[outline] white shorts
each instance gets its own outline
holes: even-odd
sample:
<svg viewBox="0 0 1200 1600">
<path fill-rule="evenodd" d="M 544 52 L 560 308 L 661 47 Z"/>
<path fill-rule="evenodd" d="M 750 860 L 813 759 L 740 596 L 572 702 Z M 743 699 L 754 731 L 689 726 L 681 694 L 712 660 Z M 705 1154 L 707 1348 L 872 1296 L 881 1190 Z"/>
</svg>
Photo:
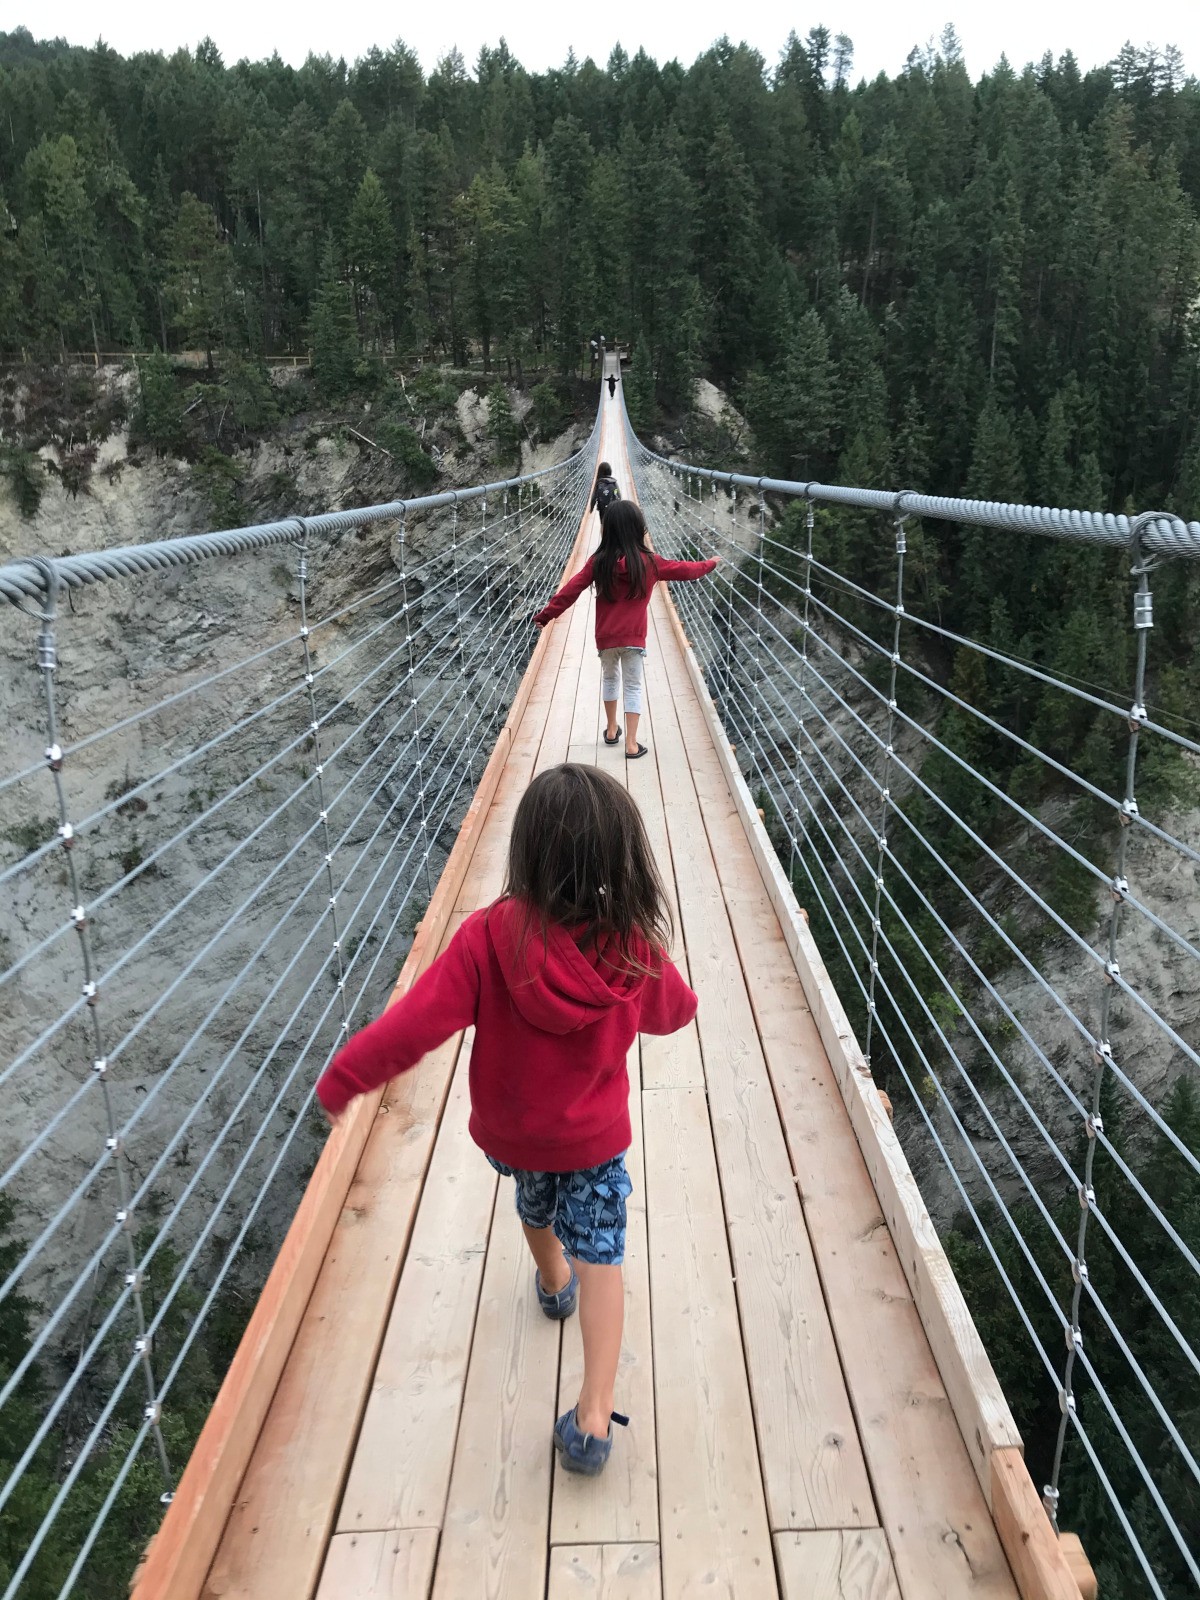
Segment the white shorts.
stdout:
<svg viewBox="0 0 1200 1600">
<path fill-rule="evenodd" d="M 619 647 L 599 651 L 602 673 L 602 699 L 607 702 L 618 699 L 618 691 L 623 687 L 623 707 L 626 714 L 640 714 L 643 708 L 643 673 L 645 649 L 640 647 Z"/>
</svg>

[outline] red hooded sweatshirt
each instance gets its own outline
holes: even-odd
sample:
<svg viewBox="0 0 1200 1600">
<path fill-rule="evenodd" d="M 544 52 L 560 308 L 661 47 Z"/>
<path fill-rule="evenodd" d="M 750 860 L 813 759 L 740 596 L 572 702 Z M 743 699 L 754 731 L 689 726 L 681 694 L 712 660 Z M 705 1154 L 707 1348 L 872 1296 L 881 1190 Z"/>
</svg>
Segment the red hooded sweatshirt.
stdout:
<svg viewBox="0 0 1200 1600">
<path fill-rule="evenodd" d="M 350 1100 L 407 1070 L 452 1035 L 474 1023 L 476 1032 L 470 1060 L 471 1137 L 486 1153 L 511 1167 L 534 1171 L 572 1171 L 596 1166 L 626 1150 L 631 1142 L 626 1054 L 638 1033 L 669 1034 L 687 1025 L 696 1013 L 697 999 L 666 955 L 640 942 L 632 954 L 655 975 L 631 972 L 600 949 L 580 949 L 566 929 L 551 924 L 545 946 L 535 926 L 522 949 L 518 942 L 527 916 L 522 904 L 501 900 L 467 918 L 447 948 L 400 1000 L 345 1045 L 318 1081 L 317 1094 L 327 1111 L 336 1115 Z"/>
<path fill-rule="evenodd" d="M 693 580 L 707 575 L 719 564 L 716 559 L 691 562 L 664 559 L 647 551 L 645 595 L 632 597 L 624 558 L 618 562 L 614 576 L 615 599 L 607 600 L 598 590 L 596 601 L 596 646 L 598 650 L 626 647 L 645 648 L 647 634 L 647 618 L 650 599 L 655 583 L 662 580 Z M 595 580 L 595 553 L 534 618 L 536 625 L 544 626 L 565 611 Z"/>
</svg>

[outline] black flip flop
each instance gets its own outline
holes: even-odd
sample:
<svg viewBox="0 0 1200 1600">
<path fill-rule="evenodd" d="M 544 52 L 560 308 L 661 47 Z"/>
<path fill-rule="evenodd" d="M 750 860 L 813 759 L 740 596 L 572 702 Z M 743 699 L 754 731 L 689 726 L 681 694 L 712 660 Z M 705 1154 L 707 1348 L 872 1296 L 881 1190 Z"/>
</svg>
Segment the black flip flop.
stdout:
<svg viewBox="0 0 1200 1600">
<path fill-rule="evenodd" d="M 611 747 L 615 747 L 621 740 L 623 731 L 619 726 L 615 735 L 610 739 L 607 734 L 602 735 L 605 745 Z"/>
<path fill-rule="evenodd" d="M 632 753 L 626 752 L 626 760 L 635 760 L 641 758 L 649 753 L 647 747 L 639 743 L 636 753 Z"/>
</svg>

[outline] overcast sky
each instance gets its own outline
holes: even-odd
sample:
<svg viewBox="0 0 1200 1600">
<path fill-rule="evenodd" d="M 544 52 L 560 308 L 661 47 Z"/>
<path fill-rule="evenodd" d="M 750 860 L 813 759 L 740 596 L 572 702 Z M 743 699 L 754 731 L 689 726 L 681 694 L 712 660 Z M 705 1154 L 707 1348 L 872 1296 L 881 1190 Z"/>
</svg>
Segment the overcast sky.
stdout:
<svg viewBox="0 0 1200 1600">
<path fill-rule="evenodd" d="M 0 29 L 23 23 L 38 37 L 63 36 L 75 44 L 94 44 L 98 31 L 120 53 L 195 45 L 207 32 L 228 61 L 278 55 L 298 66 L 309 52 L 353 59 L 375 44 L 386 46 L 399 36 L 416 51 L 427 71 L 456 44 L 472 66 L 481 44 L 495 44 L 502 33 L 519 61 L 536 72 L 562 63 L 569 48 L 602 64 L 617 40 L 631 56 L 640 46 L 661 62 L 677 57 L 687 65 L 721 33 L 755 46 L 773 65 L 791 28 L 802 36 L 817 22 L 851 37 L 855 46 L 855 77 L 898 72 L 912 47 L 938 35 L 948 20 L 956 27 L 973 78 L 990 69 L 1004 52 L 1015 66 L 1071 49 L 1085 68 L 1109 60 L 1130 37 L 1135 44 L 1179 45 L 1190 72 L 1200 71 L 1200 2 L 1188 0 L 997 0 L 952 4 L 947 0 L 825 0 L 801 10 L 777 0 L 686 0 L 680 5 L 633 0 L 570 4 L 523 0 L 507 8 L 489 0 L 455 0 L 406 8 L 370 0 L 342 7 L 323 0 L 294 0 L 286 6 L 254 5 L 242 0 L 209 0 L 201 7 L 163 5 L 160 0 L 119 0 L 101 9 L 89 0 L 37 0 L 37 4 L 8 1 Z"/>
</svg>

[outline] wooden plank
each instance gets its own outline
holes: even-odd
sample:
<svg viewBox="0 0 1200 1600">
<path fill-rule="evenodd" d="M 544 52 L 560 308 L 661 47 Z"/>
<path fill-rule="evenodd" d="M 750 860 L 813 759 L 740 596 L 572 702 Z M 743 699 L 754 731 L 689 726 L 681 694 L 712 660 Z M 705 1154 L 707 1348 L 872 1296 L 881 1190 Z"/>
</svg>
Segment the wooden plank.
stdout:
<svg viewBox="0 0 1200 1600">
<path fill-rule="evenodd" d="M 723 1596 L 733 1600 L 776 1600 L 774 1566 L 707 1106 L 700 1089 L 663 1089 L 643 1093 L 655 1389 L 658 1436 L 663 1587 L 666 1596 Z"/>
<path fill-rule="evenodd" d="M 647 676 L 642 742 L 648 745 L 651 755 L 629 763 L 618 752 L 628 789 L 639 805 L 654 857 L 662 877 L 676 931 L 674 957 L 687 982 L 691 982 L 683 923 L 680 916 L 674 864 L 665 816 L 655 726 L 652 683 Z M 685 1029 L 667 1036 L 646 1035 L 642 1041 L 643 1084 L 645 1088 L 704 1086 L 704 1076 L 697 1027 L 694 1021 Z"/>
<path fill-rule="evenodd" d="M 434 1600 L 509 1600 L 542 1594 L 546 1577 L 552 1445 L 560 1328 L 541 1314 L 533 1287 L 534 1267 L 513 1208 L 512 1183 L 506 1179 L 500 1186 L 488 1254 L 433 1591 Z"/>
<path fill-rule="evenodd" d="M 978 1482 L 968 1468 L 965 1446 L 908 1287 L 826 1051 L 784 940 L 764 941 L 760 923 L 746 916 L 746 901 L 733 886 L 754 880 L 755 862 L 745 830 L 728 829 L 717 859 L 780 1112 L 882 1522 L 888 1533 L 901 1590 L 913 1600 L 951 1600 L 980 1595 L 1014 1598 L 1016 1593 Z M 696 784 L 708 818 L 736 803 L 710 740 L 708 760 L 699 760 L 700 736 L 689 728 Z M 677 703 L 686 722 L 689 702 L 682 694 Z M 664 657 L 673 672 L 671 649 L 664 643 Z"/>
<path fill-rule="evenodd" d="M 1096 1577 L 1077 1534 L 1064 1532 L 1059 1535 L 1060 1544 L 1073 1578 L 1080 1591 L 1082 1600 L 1097 1600 L 1098 1587 Z"/>
<path fill-rule="evenodd" d="M 672 606 L 665 609 L 684 671 L 675 681 L 689 677 L 759 870 L 771 896 L 863 1153 L 983 1492 L 990 1497 L 990 1455 L 995 1448 L 1021 1447 L 1020 1435 L 890 1121 L 878 1095 L 846 1014 L 731 752 L 692 651 L 682 644 L 682 629 Z"/>
<path fill-rule="evenodd" d="M 879 1529 L 782 1532 L 775 1536 L 782 1600 L 901 1600 L 885 1536 Z"/>
<path fill-rule="evenodd" d="M 331 1540 L 316 1600 L 423 1600 L 428 1595 L 437 1551 L 437 1533 L 435 1529 L 405 1529 L 388 1532 L 338 1534 Z"/>
<path fill-rule="evenodd" d="M 617 1543 L 606 1545 L 577 1545 L 555 1546 L 551 1551 L 548 1592 L 548 1600 L 661 1600 L 662 1592 L 658 1545 L 651 1543 Z"/>
<path fill-rule="evenodd" d="M 1009 1448 L 995 1451 L 992 1458 L 992 1512 L 1022 1600 L 1081 1600 L 1080 1591 L 1065 1553 L 1046 1514 L 1020 1451 Z"/>
<path fill-rule="evenodd" d="M 636 1041 L 630 1052 L 632 1142 L 625 1162 L 634 1188 L 628 1204 L 627 1245 L 624 1276 L 625 1326 L 617 1382 L 616 1407 L 630 1416 L 629 1428 L 616 1428 L 613 1453 L 603 1475 L 594 1480 L 566 1472 L 556 1463 L 551 1530 L 551 1544 L 618 1544 L 658 1538 L 658 1500 L 645 1184 L 638 1049 Z M 582 1343 L 577 1316 L 564 1323 L 557 1414 L 575 1404 L 583 1376 Z"/>
<path fill-rule="evenodd" d="M 688 763 L 703 760 L 708 739 L 702 725 L 682 737 L 677 721 L 687 708 L 670 702 L 663 665 L 655 660 L 650 670 L 658 691 L 658 753 L 692 973 L 701 1000 L 698 1021 L 764 1479 L 772 1529 L 875 1526 L 877 1515 L 790 1161 L 747 990 L 741 959 L 756 960 L 756 950 L 738 953 L 715 862 L 732 832 L 744 844 L 735 815 L 702 815 Z M 757 899 L 771 924 L 775 921 L 760 881 Z M 778 925 L 760 930 L 785 950 Z"/>
<path fill-rule="evenodd" d="M 495 1174 L 469 1136 L 469 1048 L 464 1046 L 439 1134 L 359 1434 L 336 1525 L 343 1532 L 440 1527 L 443 1516 L 497 1183 Z"/>
</svg>

